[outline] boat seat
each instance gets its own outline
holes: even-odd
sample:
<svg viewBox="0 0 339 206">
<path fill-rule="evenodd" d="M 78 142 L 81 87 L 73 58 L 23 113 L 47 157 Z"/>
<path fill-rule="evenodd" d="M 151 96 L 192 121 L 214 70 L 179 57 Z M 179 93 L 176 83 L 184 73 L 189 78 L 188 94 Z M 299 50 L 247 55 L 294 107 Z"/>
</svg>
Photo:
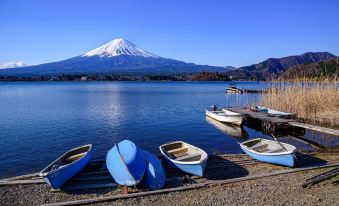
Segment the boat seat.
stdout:
<svg viewBox="0 0 339 206">
<path fill-rule="evenodd" d="M 281 148 L 277 148 L 269 150 L 269 153 L 277 153 L 287 151 L 285 149 Z"/>
<path fill-rule="evenodd" d="M 177 161 L 184 161 L 188 159 L 194 158 L 198 156 L 202 156 L 199 154 L 188 154 L 190 155 L 186 155 L 175 159 Z"/>
<path fill-rule="evenodd" d="M 87 154 L 87 152 L 83 152 L 85 153 L 82 153 L 74 155 L 71 156 L 66 159 L 67 162 L 71 162 L 79 159 Z"/>
<path fill-rule="evenodd" d="M 262 144 L 258 145 L 254 147 L 252 147 L 252 149 L 258 152 L 265 152 L 269 151 L 268 146 L 268 144 Z"/>
<path fill-rule="evenodd" d="M 170 155 L 177 156 L 180 156 L 180 154 L 186 154 L 188 152 L 188 148 L 186 147 L 182 147 L 180 148 L 169 150 L 166 152 Z"/>
</svg>

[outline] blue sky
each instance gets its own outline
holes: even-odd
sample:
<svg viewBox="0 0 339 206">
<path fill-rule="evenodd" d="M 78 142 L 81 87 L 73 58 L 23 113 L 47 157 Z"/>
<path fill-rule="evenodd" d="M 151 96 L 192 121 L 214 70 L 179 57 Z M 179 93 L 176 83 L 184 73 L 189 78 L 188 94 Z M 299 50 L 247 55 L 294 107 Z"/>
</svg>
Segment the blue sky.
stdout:
<svg viewBox="0 0 339 206">
<path fill-rule="evenodd" d="M 53 1 L 41 0 L 0 0 L 0 63 L 12 61 L 22 61 L 33 64 L 62 60 L 82 54 L 116 38 L 122 37 L 136 44 L 147 51 L 161 56 L 195 63 L 222 66 L 230 65 L 235 66 L 243 66 L 259 62 L 270 57 L 278 57 L 299 54 L 309 51 L 327 51 L 339 56 L 339 1 L 332 0 L 286 0 L 282 1 L 266 0 L 213 0 L 209 1 L 189 0 L 134 0 L 118 0 L 57 0 Z"/>
</svg>

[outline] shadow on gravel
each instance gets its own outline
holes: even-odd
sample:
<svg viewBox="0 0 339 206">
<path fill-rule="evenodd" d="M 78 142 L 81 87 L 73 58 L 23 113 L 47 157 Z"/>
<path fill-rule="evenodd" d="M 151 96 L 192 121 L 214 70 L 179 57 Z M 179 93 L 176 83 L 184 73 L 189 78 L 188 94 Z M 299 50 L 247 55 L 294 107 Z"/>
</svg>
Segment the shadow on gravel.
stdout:
<svg viewBox="0 0 339 206">
<path fill-rule="evenodd" d="M 171 188 L 176 187 L 183 186 L 187 184 L 191 184 L 204 182 L 207 180 L 224 180 L 234 178 L 247 176 L 250 173 L 243 167 L 233 162 L 217 156 L 213 156 L 208 159 L 206 168 L 204 173 L 204 177 L 199 177 L 193 176 L 175 169 L 174 169 L 165 162 L 162 163 L 166 172 L 167 181 L 166 182 L 165 188 Z"/>
<path fill-rule="evenodd" d="M 116 190 L 116 188 L 108 188 L 104 189 L 95 189 L 79 190 L 72 191 L 64 190 L 60 192 L 65 193 L 69 195 L 88 195 L 93 194 L 98 195 L 102 195 L 110 193 L 114 190 Z"/>
<path fill-rule="evenodd" d="M 327 161 L 320 158 L 305 154 L 300 153 L 296 153 L 296 157 L 297 157 L 294 168 L 308 167 L 311 166 L 326 164 L 327 162 Z"/>
<path fill-rule="evenodd" d="M 205 170 L 205 174 L 204 177 L 209 180 L 222 180 L 247 176 L 250 173 L 243 167 L 233 162 L 216 156 L 213 160 L 214 161 L 209 161 L 207 162 L 207 166 Z"/>
</svg>

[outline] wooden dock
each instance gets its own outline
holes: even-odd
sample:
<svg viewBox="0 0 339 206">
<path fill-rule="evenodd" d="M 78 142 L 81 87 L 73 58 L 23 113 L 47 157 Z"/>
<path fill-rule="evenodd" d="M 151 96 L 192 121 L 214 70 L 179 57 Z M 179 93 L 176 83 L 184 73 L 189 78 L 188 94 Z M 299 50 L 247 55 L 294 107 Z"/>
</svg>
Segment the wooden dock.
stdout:
<svg viewBox="0 0 339 206">
<path fill-rule="evenodd" d="M 271 134 L 271 133 L 275 134 L 279 134 L 279 132 L 285 132 L 289 130 L 294 130 L 300 128 L 304 129 L 308 129 L 333 135 L 339 136 L 339 130 L 331 129 L 323 127 L 302 123 L 294 119 L 288 119 L 262 112 L 253 111 L 243 107 L 238 107 L 234 108 L 227 108 L 228 110 L 242 114 L 243 118 L 245 119 L 246 125 L 252 128 L 260 128 L 266 133 Z M 282 136 L 289 135 L 284 133 Z"/>
<path fill-rule="evenodd" d="M 334 135 L 339 136 L 339 130 L 338 130 L 327 128 L 322 127 L 313 125 L 306 124 L 299 122 L 290 122 L 289 124 L 296 127 L 299 127 L 312 130 L 325 133 Z"/>
</svg>

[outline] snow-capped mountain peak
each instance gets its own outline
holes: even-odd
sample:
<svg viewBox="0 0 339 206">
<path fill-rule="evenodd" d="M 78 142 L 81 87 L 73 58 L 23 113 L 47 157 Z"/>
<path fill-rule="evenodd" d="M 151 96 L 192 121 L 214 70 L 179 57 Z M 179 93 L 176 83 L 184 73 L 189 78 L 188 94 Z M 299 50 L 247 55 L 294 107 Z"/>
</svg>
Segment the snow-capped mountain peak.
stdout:
<svg viewBox="0 0 339 206">
<path fill-rule="evenodd" d="M 158 58 L 158 56 L 157 56 L 146 51 L 145 51 L 134 44 L 122 38 L 118 38 L 100 47 L 90 51 L 84 54 L 83 57 L 99 56 L 100 57 L 112 57 L 122 55 L 137 56 L 146 57 L 146 58 L 150 57 L 154 58 Z"/>
<path fill-rule="evenodd" d="M 0 63 L 0 69 L 6 69 L 11 68 L 24 67 L 29 65 L 24 62 L 20 62 L 20 61 L 18 62 L 12 62 Z"/>
</svg>

